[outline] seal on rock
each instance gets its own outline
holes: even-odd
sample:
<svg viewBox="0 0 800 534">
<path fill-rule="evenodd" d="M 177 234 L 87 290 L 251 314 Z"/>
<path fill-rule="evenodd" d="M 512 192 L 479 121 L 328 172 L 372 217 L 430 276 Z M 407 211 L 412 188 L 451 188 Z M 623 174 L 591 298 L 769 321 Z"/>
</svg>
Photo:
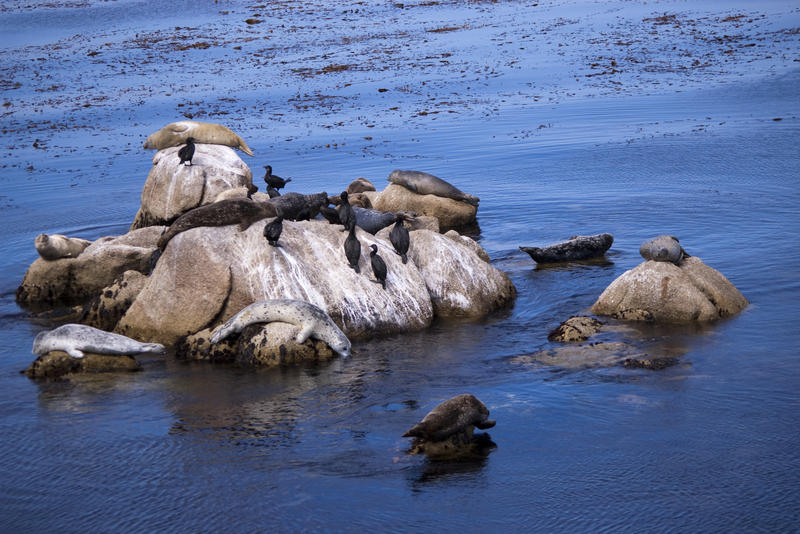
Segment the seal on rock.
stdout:
<svg viewBox="0 0 800 534">
<path fill-rule="evenodd" d="M 278 321 L 296 325 L 301 329 L 294 340 L 298 343 L 303 343 L 310 337 L 323 341 L 334 351 L 344 357 L 349 357 L 351 346 L 350 341 L 324 310 L 310 303 L 304 301 L 291 299 L 274 299 L 255 302 L 243 309 L 222 325 L 213 330 L 210 340 L 214 345 L 232 334 L 240 332 L 248 325 L 258 323 L 266 323 Z"/>
<path fill-rule="evenodd" d="M 538 263 L 554 263 L 585 260 L 602 256 L 613 245 L 613 235 L 606 233 L 589 236 L 573 236 L 568 240 L 545 247 L 518 247 L 523 251 L 527 253 Z"/>
<path fill-rule="evenodd" d="M 53 330 L 39 333 L 34 340 L 32 353 L 40 355 L 55 351 L 61 351 L 65 352 L 74 358 L 84 358 L 84 352 L 101 354 L 124 355 L 147 353 L 163 354 L 166 350 L 163 345 L 155 343 L 143 343 L 121 335 L 103 331 L 93 327 L 77 324 L 65 324 Z"/>
<path fill-rule="evenodd" d="M 387 180 L 392 183 L 402 186 L 415 193 L 422 195 L 433 195 L 465 202 L 472 205 L 477 206 L 480 199 L 475 196 L 467 194 L 463 192 L 449 183 L 435 176 L 424 172 L 407 170 L 394 170 L 389 176 Z"/>
<path fill-rule="evenodd" d="M 253 157 L 253 153 L 242 138 L 229 129 L 221 125 L 213 123 L 207 123 L 196 121 L 185 120 L 171 123 L 149 136 L 144 143 L 143 148 L 160 150 L 166 148 L 185 144 L 188 138 L 192 137 L 195 143 L 224 145 L 236 148 Z"/>
<path fill-rule="evenodd" d="M 373 235 L 385 227 L 394 222 L 395 217 L 393 213 L 388 213 L 356 206 L 351 206 L 355 215 L 356 225 Z"/>
<path fill-rule="evenodd" d="M 59 234 L 39 234 L 34 241 L 34 245 L 38 253 L 44 260 L 53 261 L 63 258 L 74 258 L 81 254 L 91 243 L 91 241 L 78 238 L 72 238 Z"/>
<path fill-rule="evenodd" d="M 405 433 L 402 437 L 412 437 L 430 441 L 442 441 L 453 435 L 466 431 L 471 435 L 473 427 L 481 429 L 487 429 L 495 426 L 496 421 L 488 419 L 489 410 L 481 401 L 471 394 L 461 394 L 445 401 L 433 408 L 424 418 Z"/>
<path fill-rule="evenodd" d="M 315 217 L 320 212 L 320 208 L 328 203 L 327 192 L 322 192 L 313 194 L 305 195 L 295 192 L 290 192 L 270 199 L 269 204 L 270 204 L 281 211 L 285 220 L 309 220 Z"/>
<path fill-rule="evenodd" d="M 261 219 L 277 216 L 277 210 L 274 204 L 239 198 L 237 199 L 227 199 L 197 207 L 179 216 L 159 239 L 157 245 L 162 252 L 170 240 L 176 235 L 189 229 L 202 226 L 223 226 L 239 223 L 239 231 L 244 231 L 253 223 Z"/>
<path fill-rule="evenodd" d="M 669 235 L 661 235 L 644 242 L 640 247 L 640 254 L 645 260 L 649 260 L 661 262 L 670 262 L 679 266 L 683 259 L 690 256 L 682 247 L 676 237 Z"/>
</svg>

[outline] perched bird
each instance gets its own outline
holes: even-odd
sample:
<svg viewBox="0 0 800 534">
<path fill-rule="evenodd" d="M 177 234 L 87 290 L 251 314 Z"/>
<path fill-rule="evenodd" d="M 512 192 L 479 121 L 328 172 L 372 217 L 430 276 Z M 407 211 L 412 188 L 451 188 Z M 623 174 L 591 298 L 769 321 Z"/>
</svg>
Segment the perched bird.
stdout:
<svg viewBox="0 0 800 534">
<path fill-rule="evenodd" d="M 369 246 L 371 249 L 370 256 L 371 266 L 377 282 L 381 284 L 384 290 L 386 288 L 387 267 L 384 261 L 377 253 L 377 245 L 373 244 Z"/>
<path fill-rule="evenodd" d="M 345 253 L 350 266 L 354 269 L 356 273 L 360 273 L 359 264 L 358 266 L 361 250 L 361 245 L 355 234 L 355 225 L 350 227 L 349 233 L 344 243 Z"/>
<path fill-rule="evenodd" d="M 356 217 L 353 209 L 349 202 L 347 192 L 343 191 L 340 196 L 341 201 L 338 210 L 339 220 L 344 227 L 343 231 L 350 230 L 356 225 Z"/>
<path fill-rule="evenodd" d="M 272 174 L 272 168 L 270 165 L 266 165 L 265 168 L 266 172 L 264 178 L 265 183 L 275 189 L 276 191 L 286 186 L 286 185 L 292 178 L 284 179 L 278 176 Z"/>
<path fill-rule="evenodd" d="M 283 226 L 283 217 L 282 213 L 278 213 L 278 216 L 265 225 L 263 233 L 269 244 L 270 245 L 275 247 L 279 246 L 278 241 L 282 232 Z"/>
<path fill-rule="evenodd" d="M 332 208 L 328 206 L 320 206 L 320 212 L 327 221 L 331 224 L 341 224 L 338 213 L 335 208 Z"/>
<path fill-rule="evenodd" d="M 180 164 L 184 164 L 184 162 L 188 162 L 187 166 L 191 166 L 191 161 L 193 157 L 195 151 L 194 138 L 189 136 L 186 140 L 186 144 L 179 150 L 178 155 L 180 159 Z"/>
<path fill-rule="evenodd" d="M 252 184 L 248 187 L 247 199 L 252 199 L 252 195 L 256 192 L 258 191 L 258 187 L 256 185 Z"/>
<path fill-rule="evenodd" d="M 404 216 L 397 213 L 394 226 L 390 232 L 389 239 L 394 248 L 396 253 L 400 255 L 403 263 L 407 263 L 407 254 L 410 243 L 410 236 L 408 231 L 403 224 Z"/>
<path fill-rule="evenodd" d="M 267 193 L 269 196 L 269 198 L 275 198 L 281 196 L 278 190 L 271 185 L 268 184 L 266 189 Z"/>
</svg>

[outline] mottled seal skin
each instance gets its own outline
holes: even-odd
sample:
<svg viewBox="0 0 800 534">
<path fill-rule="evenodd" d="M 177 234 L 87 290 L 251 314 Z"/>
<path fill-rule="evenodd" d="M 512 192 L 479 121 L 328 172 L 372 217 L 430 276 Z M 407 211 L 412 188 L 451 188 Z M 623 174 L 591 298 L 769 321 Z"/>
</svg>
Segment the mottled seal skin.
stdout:
<svg viewBox="0 0 800 534">
<path fill-rule="evenodd" d="M 78 238 L 72 238 L 59 234 L 39 234 L 34 241 L 34 245 L 37 251 L 42 258 L 48 261 L 53 261 L 64 258 L 74 258 L 81 254 L 91 243 L 91 241 Z"/>
<path fill-rule="evenodd" d="M 437 177 L 430 174 L 418 171 L 402 170 L 394 170 L 388 177 L 389 182 L 402 186 L 417 194 L 424 195 L 429 194 L 437 196 L 465 202 L 472 205 L 477 206 L 480 200 L 478 197 L 464 193 L 449 183 Z"/>
<path fill-rule="evenodd" d="M 239 230 L 243 231 L 256 221 L 269 217 L 277 216 L 276 206 L 267 202 L 258 202 L 251 200 L 238 198 L 223 200 L 195 208 L 183 214 L 174 221 L 159 239 L 157 245 L 162 252 L 170 240 L 177 234 L 192 228 L 204 226 L 224 226 L 232 224 L 239 224 Z"/>
<path fill-rule="evenodd" d="M 278 210 L 283 213 L 284 219 L 293 221 L 300 220 L 309 220 L 317 216 L 320 212 L 321 207 L 327 205 L 328 201 L 327 193 L 323 192 L 306 195 L 294 192 L 290 192 L 282 195 L 270 198 L 269 203 Z"/>
<path fill-rule="evenodd" d="M 351 206 L 356 218 L 356 225 L 373 235 L 396 220 L 394 213 L 383 212 L 376 210 L 363 208 L 356 206 Z"/>
<path fill-rule="evenodd" d="M 429 441 L 442 441 L 456 434 L 467 432 L 471 438 L 472 428 L 486 429 L 495 426 L 496 421 L 488 419 L 489 411 L 487 407 L 472 394 L 461 394 L 445 401 L 434 408 L 418 423 L 406 432 L 402 437 L 412 437 Z"/>
<path fill-rule="evenodd" d="M 661 235 L 644 242 L 640 247 L 640 254 L 645 260 L 649 260 L 661 262 L 670 262 L 678 266 L 684 258 L 689 256 L 681 246 L 677 238 L 670 235 Z"/>
<path fill-rule="evenodd" d="M 518 247 L 523 251 L 527 253 L 538 263 L 551 263 L 577 261 L 595 258 L 604 255 L 613 243 L 613 236 L 607 233 L 588 236 L 573 236 L 569 240 L 544 247 Z"/>
<path fill-rule="evenodd" d="M 77 324 L 65 324 L 53 330 L 39 333 L 34 340 L 32 353 L 40 355 L 55 351 L 63 351 L 75 358 L 84 358 L 84 352 L 100 354 L 121 355 L 128 355 L 144 353 L 151 353 L 162 354 L 166 351 L 163 345 L 155 343 L 143 343 L 121 335 L 108 332 L 89 326 Z"/>
<path fill-rule="evenodd" d="M 171 123 L 149 136 L 144 143 L 143 148 L 160 150 L 166 148 L 185 144 L 188 138 L 192 137 L 195 143 L 225 145 L 238 149 L 251 156 L 255 155 L 242 138 L 229 129 L 219 124 L 185 120 Z"/>
<path fill-rule="evenodd" d="M 350 341 L 324 310 L 308 302 L 291 299 L 274 299 L 256 302 L 243 309 L 222 325 L 213 330 L 210 341 L 215 344 L 235 333 L 241 332 L 248 325 L 258 323 L 266 323 L 278 321 L 296 325 L 300 328 L 295 340 L 299 343 L 303 343 L 310 337 L 323 341 L 333 350 L 343 357 L 349 357 L 351 348 Z"/>
</svg>

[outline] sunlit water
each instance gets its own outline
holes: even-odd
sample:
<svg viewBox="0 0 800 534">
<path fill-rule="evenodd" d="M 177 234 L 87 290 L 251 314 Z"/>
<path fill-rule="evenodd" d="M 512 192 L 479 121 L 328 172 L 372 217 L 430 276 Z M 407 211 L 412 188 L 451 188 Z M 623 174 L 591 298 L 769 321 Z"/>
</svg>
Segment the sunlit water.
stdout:
<svg viewBox="0 0 800 534">
<path fill-rule="evenodd" d="M 341 149 L 318 150 L 322 135 L 275 146 L 268 157 L 277 174 L 292 176 L 301 192 L 340 191 L 356 176 L 365 176 L 382 188 L 391 169 L 412 168 L 434 173 L 481 197 L 478 240 L 518 289 L 516 305 L 475 323 L 439 322 L 422 332 L 356 343 L 353 357 L 322 365 L 257 371 L 143 356 L 141 373 L 37 383 L 19 374 L 32 360 L 32 337 L 50 324 L 30 317 L 14 303 L 14 292 L 36 254 L 31 243 L 40 231 L 90 238 L 125 233 L 137 209 L 151 154 L 132 147 L 113 154 L 75 153 L 50 161 L 26 147 L 41 173 L 9 168 L 3 176 L 0 276 L 0 530 L 9 532 L 168 531 L 200 532 L 416 530 L 552 532 L 793 531 L 800 527 L 800 363 L 795 346 L 800 307 L 799 133 L 800 71 L 764 80 L 668 95 L 584 99 L 499 112 L 489 119 L 446 120 L 429 129 L 374 129 L 372 145 L 353 135 Z M 519 365 L 512 357 L 548 347 L 547 332 L 569 316 L 584 312 L 613 279 L 639 263 L 638 244 L 661 232 L 676 235 L 687 250 L 727 276 L 752 303 L 740 316 L 702 328 L 674 328 L 652 333 L 682 351 L 681 364 L 663 371 L 632 371 L 620 367 L 567 370 Z M 408 440 L 399 437 L 437 403 L 463 391 L 475 394 L 489 407 L 497 425 L 490 433 L 498 448 L 482 461 L 440 464 L 406 454 Z M 539 269 L 518 247 L 553 243 L 575 234 L 610 232 L 616 237 L 606 264 Z M 259 177 L 260 161 L 245 159 Z"/>
</svg>

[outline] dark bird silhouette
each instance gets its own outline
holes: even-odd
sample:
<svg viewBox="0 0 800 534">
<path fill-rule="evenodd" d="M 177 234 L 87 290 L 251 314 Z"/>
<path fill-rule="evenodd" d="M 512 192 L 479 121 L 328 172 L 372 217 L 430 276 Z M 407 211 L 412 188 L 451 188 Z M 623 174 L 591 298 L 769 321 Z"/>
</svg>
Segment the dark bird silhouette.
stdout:
<svg viewBox="0 0 800 534">
<path fill-rule="evenodd" d="M 344 227 L 343 231 L 351 230 L 356 224 L 356 217 L 353 209 L 349 202 L 347 192 L 343 191 L 340 196 L 341 201 L 338 210 L 339 220 Z"/>
<path fill-rule="evenodd" d="M 272 168 L 270 165 L 266 165 L 265 168 L 266 172 L 264 178 L 265 183 L 275 189 L 276 191 L 286 186 L 287 183 L 291 181 L 291 178 L 285 179 L 278 176 L 272 174 Z"/>
<path fill-rule="evenodd" d="M 178 155 L 180 159 L 180 164 L 184 164 L 184 162 L 188 162 L 188 166 L 191 166 L 191 161 L 194 155 L 195 149 L 194 141 L 195 141 L 193 137 L 188 137 L 186 140 L 186 144 L 179 150 Z"/>
<path fill-rule="evenodd" d="M 338 213 L 335 208 L 332 208 L 328 206 L 320 206 L 320 212 L 327 221 L 331 224 L 337 224 L 335 225 L 341 224 Z"/>
<path fill-rule="evenodd" d="M 258 191 L 258 187 L 256 185 L 252 184 L 248 186 L 248 190 L 247 197 L 248 199 L 252 199 L 252 195 L 256 192 Z"/>
<path fill-rule="evenodd" d="M 371 266 L 377 282 L 381 284 L 384 290 L 386 289 L 386 285 L 387 267 L 384 261 L 377 253 L 377 245 L 373 244 L 370 246 L 371 250 L 370 254 Z"/>
<path fill-rule="evenodd" d="M 278 190 L 271 185 L 268 184 L 267 187 L 266 191 L 270 198 L 275 198 L 281 196 Z"/>
<path fill-rule="evenodd" d="M 282 213 L 278 213 L 278 216 L 264 226 L 264 235 L 270 245 L 275 247 L 279 246 L 278 241 L 283 229 L 283 217 Z"/>
<path fill-rule="evenodd" d="M 355 234 L 355 224 L 350 229 L 347 238 L 345 239 L 344 246 L 346 256 L 350 266 L 354 269 L 356 273 L 360 273 L 359 264 L 358 266 L 361 250 L 361 245 Z"/>
<path fill-rule="evenodd" d="M 390 232 L 389 239 L 394 248 L 396 253 L 400 255 L 403 263 L 407 263 L 407 254 L 410 244 L 410 236 L 408 231 L 403 224 L 404 216 L 397 213 L 394 226 Z"/>
</svg>

